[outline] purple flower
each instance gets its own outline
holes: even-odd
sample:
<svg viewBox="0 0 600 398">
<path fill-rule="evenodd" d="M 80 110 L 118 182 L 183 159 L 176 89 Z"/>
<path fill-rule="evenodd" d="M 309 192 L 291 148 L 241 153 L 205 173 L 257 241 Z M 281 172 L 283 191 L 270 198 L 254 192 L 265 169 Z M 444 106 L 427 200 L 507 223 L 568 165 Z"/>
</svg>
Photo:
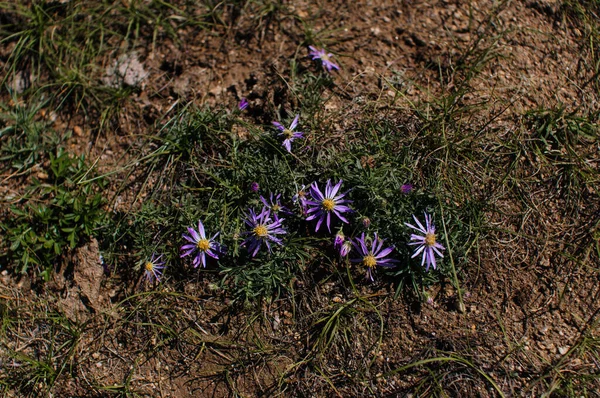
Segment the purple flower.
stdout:
<svg viewBox="0 0 600 398">
<path fill-rule="evenodd" d="M 291 142 L 298 138 L 303 138 L 303 132 L 294 132 L 293 130 L 297 127 L 299 118 L 299 114 L 296 115 L 289 128 L 285 128 L 280 122 L 274 121 L 272 123 L 280 132 L 277 136 L 283 136 L 284 140 L 282 144 L 286 149 L 287 151 L 291 153 Z"/>
<path fill-rule="evenodd" d="M 360 256 L 359 258 L 351 259 L 351 262 L 360 263 L 367 268 L 366 276 L 369 280 L 374 281 L 373 272 L 376 266 L 385 267 L 393 267 L 396 260 L 385 258 L 387 256 L 392 252 L 393 247 L 382 249 L 384 240 L 378 237 L 377 233 L 374 234 L 374 239 L 370 242 L 365 240 L 365 234 L 362 233 L 361 237 L 352 242 L 353 247 L 357 250 Z"/>
<path fill-rule="evenodd" d="M 343 213 L 352 211 L 349 207 L 344 205 L 344 203 L 351 203 L 351 200 L 342 200 L 347 192 L 337 195 L 342 183 L 342 179 L 334 186 L 331 185 L 331 180 L 328 180 L 325 189 L 325 195 L 321 192 L 316 182 L 312 183 L 310 189 L 311 195 L 313 200 L 307 200 L 306 205 L 310 207 L 307 211 L 308 216 L 306 220 L 309 221 L 318 218 L 316 229 L 318 231 L 323 221 L 326 219 L 328 229 L 331 233 L 330 224 L 330 220 L 332 211 L 343 223 L 348 223 L 348 220 L 340 214 Z"/>
<path fill-rule="evenodd" d="M 160 261 L 163 255 L 158 256 L 155 252 L 151 257 L 151 259 L 144 264 L 144 276 L 147 281 L 151 283 L 154 279 L 158 282 L 161 282 L 162 271 L 165 267 L 165 261 Z"/>
<path fill-rule="evenodd" d="M 305 185 L 303 185 L 300 189 L 292 198 L 293 203 L 299 203 L 302 210 L 302 213 L 305 214 L 306 212 L 307 193 L 305 189 Z"/>
<path fill-rule="evenodd" d="M 260 188 L 259 184 L 256 182 L 252 182 L 250 185 L 250 190 L 253 192 L 258 192 L 258 191 Z"/>
<path fill-rule="evenodd" d="M 368 229 L 371 224 L 371 220 L 367 217 L 365 217 L 362 219 L 362 223 L 363 227 Z"/>
<path fill-rule="evenodd" d="M 436 242 L 435 227 L 431 220 L 431 216 L 424 212 L 425 218 L 425 228 L 413 214 L 413 217 L 418 227 L 407 223 L 404 224 L 422 233 L 424 236 L 413 234 L 411 234 L 411 242 L 407 243 L 410 245 L 417 245 L 419 246 L 415 251 L 411 258 L 415 257 L 422 253 L 422 265 L 426 263 L 426 271 L 428 271 L 431 265 L 436 270 L 436 265 L 435 254 L 436 254 L 443 258 L 441 251 L 446 249 L 440 244 Z"/>
<path fill-rule="evenodd" d="M 262 243 L 265 243 L 269 251 L 271 251 L 270 241 L 282 246 L 282 240 L 274 235 L 284 234 L 287 232 L 282 228 L 281 224 L 284 219 L 271 220 L 269 208 L 263 207 L 262 211 L 257 215 L 253 209 L 249 209 L 245 223 L 251 229 L 243 234 L 248 236 L 241 245 L 247 245 L 248 251 L 251 252 L 252 258 L 256 255 Z"/>
<path fill-rule="evenodd" d="M 219 259 L 218 254 L 222 252 L 222 247 L 213 240 L 218 236 L 218 232 L 210 239 L 207 240 L 204 227 L 200 219 L 198 222 L 198 229 L 197 231 L 189 227 L 187 228 L 189 235 L 182 234 L 182 237 L 190 243 L 184 244 L 181 248 L 181 253 L 180 257 L 184 257 L 192 254 L 196 254 L 193 261 L 194 268 L 197 268 L 201 261 L 205 269 L 206 265 L 206 254 L 215 259 Z"/>
<path fill-rule="evenodd" d="M 268 202 L 261 194 L 260 199 L 266 208 L 270 211 L 273 216 L 274 220 L 279 220 L 279 213 L 288 214 L 292 214 L 291 211 L 281 204 L 280 200 L 281 194 L 277 194 L 275 197 L 271 192 Z"/>
<path fill-rule="evenodd" d="M 240 111 L 244 111 L 248 106 L 249 104 L 246 98 L 241 98 L 240 102 L 238 104 L 238 108 Z"/>
<path fill-rule="evenodd" d="M 350 252 L 352 248 L 352 243 L 351 241 L 347 241 L 343 243 L 340 248 L 339 251 L 341 257 L 346 257 Z"/>
<path fill-rule="evenodd" d="M 332 69 L 339 70 L 339 66 L 334 63 L 330 60 L 333 55 L 334 54 L 328 53 L 323 49 L 318 49 L 312 46 L 309 46 L 310 51 L 310 55 L 313 60 L 320 59 L 324 67 L 325 67 L 330 73 Z"/>
<path fill-rule="evenodd" d="M 404 194 L 409 194 L 414 188 L 415 187 L 411 184 L 403 184 L 400 189 L 403 195 Z"/>
</svg>

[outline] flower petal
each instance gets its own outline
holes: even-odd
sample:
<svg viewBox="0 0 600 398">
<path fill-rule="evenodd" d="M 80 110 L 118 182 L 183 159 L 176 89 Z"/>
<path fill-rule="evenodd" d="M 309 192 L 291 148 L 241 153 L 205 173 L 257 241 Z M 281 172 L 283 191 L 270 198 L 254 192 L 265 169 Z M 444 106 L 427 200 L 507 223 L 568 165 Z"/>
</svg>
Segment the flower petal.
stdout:
<svg viewBox="0 0 600 398">
<path fill-rule="evenodd" d="M 385 249 L 384 249 L 378 254 L 374 257 L 377 259 L 380 259 L 388 255 L 392 252 L 394 248 L 393 247 L 389 247 Z"/>
<path fill-rule="evenodd" d="M 325 218 L 323 213 L 321 213 L 321 216 L 318 221 L 316 227 L 315 231 L 318 232 L 319 229 L 324 219 Z"/>
<path fill-rule="evenodd" d="M 339 219 L 345 223 L 349 223 L 348 220 L 337 211 L 336 210 L 335 208 L 334 210 L 333 210 L 335 214 L 336 214 Z"/>
<path fill-rule="evenodd" d="M 413 218 L 417 224 L 420 228 L 420 229 L 423 233 L 427 233 L 427 229 L 425 229 L 418 219 L 417 219 L 415 215 L 413 215 Z"/>
<path fill-rule="evenodd" d="M 423 245 L 418 248 L 417 249 L 413 254 L 411 257 L 411 258 L 415 258 L 417 256 L 423 251 L 426 246 L 424 245 Z"/>
<path fill-rule="evenodd" d="M 199 219 L 198 224 L 198 231 L 202 239 L 206 239 L 206 236 L 204 227 L 201 221 Z"/>
<path fill-rule="evenodd" d="M 187 227 L 187 229 L 189 233 L 193 239 L 193 241 L 197 243 L 201 238 L 200 237 L 197 231 L 190 227 Z"/>
<path fill-rule="evenodd" d="M 316 182 L 313 182 L 310 187 L 311 195 L 317 202 L 322 202 L 325 198 L 319 188 Z"/>
<path fill-rule="evenodd" d="M 286 149 L 287 151 L 291 153 L 291 139 L 285 139 L 282 144 Z"/>
<path fill-rule="evenodd" d="M 293 130 L 297 127 L 299 118 L 299 116 L 301 115 L 297 114 L 291 124 L 289 129 L 292 130 Z"/>
<path fill-rule="evenodd" d="M 435 268 L 436 270 L 437 266 L 435 256 L 432 250 L 430 252 L 430 260 L 434 270 Z"/>
<path fill-rule="evenodd" d="M 335 197 L 340 188 L 343 181 L 341 178 L 340 181 L 335 185 L 331 191 L 329 196 L 327 197 Z"/>
</svg>

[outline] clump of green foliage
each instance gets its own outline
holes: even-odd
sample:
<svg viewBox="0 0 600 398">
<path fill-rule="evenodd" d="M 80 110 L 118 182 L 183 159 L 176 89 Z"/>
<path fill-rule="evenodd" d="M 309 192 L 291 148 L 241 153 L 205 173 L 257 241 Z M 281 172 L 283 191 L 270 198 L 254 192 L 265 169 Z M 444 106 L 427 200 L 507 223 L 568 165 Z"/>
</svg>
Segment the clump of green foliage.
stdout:
<svg viewBox="0 0 600 398">
<path fill-rule="evenodd" d="M 0 225 L 4 232 L 9 248 L 7 256 L 15 265 L 18 272 L 24 273 L 34 265 L 40 276 L 47 280 L 51 277 L 57 259 L 67 251 L 74 248 L 84 240 L 93 235 L 95 229 L 103 222 L 105 214 L 103 207 L 105 200 L 99 191 L 104 185 L 103 179 L 96 179 L 93 183 L 81 181 L 90 171 L 83 156 L 75 157 L 58 147 L 55 153 L 50 153 L 47 180 L 41 181 L 33 176 L 31 185 L 21 200 L 10 207 L 10 214 Z"/>
</svg>

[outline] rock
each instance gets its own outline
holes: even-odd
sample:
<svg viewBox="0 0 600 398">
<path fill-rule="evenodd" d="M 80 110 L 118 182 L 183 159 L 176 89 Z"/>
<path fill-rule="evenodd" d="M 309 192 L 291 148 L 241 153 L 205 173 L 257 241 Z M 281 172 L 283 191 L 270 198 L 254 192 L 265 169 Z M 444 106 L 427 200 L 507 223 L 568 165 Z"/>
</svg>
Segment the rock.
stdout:
<svg viewBox="0 0 600 398">
<path fill-rule="evenodd" d="M 31 86 L 31 84 L 34 79 L 32 75 L 23 71 L 18 71 L 9 82 L 8 85 L 8 89 L 18 94 L 22 93 Z"/>
<path fill-rule="evenodd" d="M 91 314 L 101 312 L 108 307 L 109 301 L 102 291 L 101 287 L 104 271 L 100 258 L 98 243 L 96 239 L 92 238 L 88 243 L 75 249 L 71 257 L 64 262 L 54 276 L 53 287 L 61 291 L 61 298 L 59 302 L 59 306 L 69 320 L 82 322 L 88 320 Z"/>
<path fill-rule="evenodd" d="M 127 54 L 123 54 L 107 68 L 105 77 L 102 80 L 104 84 L 110 87 L 117 88 L 123 86 L 128 86 L 135 87 L 140 86 L 143 81 L 149 76 L 149 73 L 145 70 L 143 64 L 139 61 L 137 52 L 132 52 Z"/>
</svg>

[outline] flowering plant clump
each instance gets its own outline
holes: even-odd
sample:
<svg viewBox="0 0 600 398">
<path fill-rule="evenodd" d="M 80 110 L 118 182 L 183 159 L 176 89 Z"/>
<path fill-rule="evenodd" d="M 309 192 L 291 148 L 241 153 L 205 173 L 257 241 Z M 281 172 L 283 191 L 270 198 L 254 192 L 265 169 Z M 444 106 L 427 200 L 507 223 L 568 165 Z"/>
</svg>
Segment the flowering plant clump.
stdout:
<svg viewBox="0 0 600 398">
<path fill-rule="evenodd" d="M 264 205 L 271 213 L 275 221 L 279 219 L 279 213 L 288 214 L 293 214 L 286 206 L 281 205 L 281 194 L 277 194 L 275 197 L 271 192 L 268 202 L 261 194 L 260 199 Z"/>
<path fill-rule="evenodd" d="M 374 282 L 373 271 L 377 266 L 384 267 L 394 267 L 395 260 L 386 257 L 393 251 L 394 246 L 383 249 L 383 239 L 379 238 L 377 233 L 374 234 L 374 239 L 371 241 L 365 240 L 365 234 L 362 233 L 361 237 L 354 240 L 352 244 L 358 253 L 360 257 L 351 259 L 351 262 L 360 263 L 367 268 L 366 278 Z"/>
<path fill-rule="evenodd" d="M 314 61 L 318 59 L 321 60 L 322 64 L 330 73 L 332 69 L 338 70 L 340 69 L 338 65 L 331 61 L 333 54 L 327 52 L 323 49 L 319 49 L 309 45 L 310 52 L 309 56 L 310 55 Z"/>
<path fill-rule="evenodd" d="M 315 181 L 307 188 L 303 184 L 292 198 L 293 202 L 299 205 L 296 209 L 286 208 L 283 193 L 273 193 L 258 195 L 262 206 L 259 211 L 249 207 L 244 214 L 245 231 L 233 238 L 243 237 L 240 246 L 246 247 L 249 257 L 257 257 L 262 247 L 267 246 L 261 255 L 267 255 L 261 261 L 253 262 L 252 267 L 227 265 L 221 269 L 222 274 L 235 276 L 235 281 L 250 280 L 244 286 L 244 294 L 259 295 L 270 289 L 281 289 L 280 284 L 289 282 L 295 272 L 293 266 L 303 254 L 297 252 L 311 249 L 301 235 L 306 226 L 298 217 L 308 222 L 316 220 L 314 232 L 318 232 L 323 224 L 327 224 L 327 230 L 331 232 L 332 223 L 338 223 L 333 241 L 333 247 L 341 262 L 358 264 L 365 269 L 366 280 L 374 282 L 377 267 L 389 268 L 394 267 L 398 261 L 391 256 L 397 245 L 386 245 L 378 233 L 370 234 L 366 232 L 382 221 L 379 214 L 370 212 L 350 221 L 347 214 L 355 211 L 350 206 L 353 201 L 347 198 L 348 191 L 342 192 L 343 179 L 333 183 L 330 179 L 322 187 Z M 400 255 L 409 254 L 414 258 L 422 254 L 421 263 L 424 267 L 424 272 L 428 272 L 430 268 L 437 269 L 436 257 L 443 257 L 444 247 L 436 241 L 435 227 L 431 216 L 426 213 L 423 225 L 413 214 L 414 224 L 404 223 L 397 217 L 394 222 L 384 226 L 387 234 L 405 234 L 404 224 L 420 233 L 411 234 L 406 246 L 400 249 Z M 206 267 L 206 255 L 216 259 L 225 253 L 224 247 L 215 241 L 219 232 L 209 238 L 200 220 L 197 228 L 188 227 L 186 232 L 181 236 L 186 240 L 180 249 L 182 257 L 192 256 L 194 268 L 201 264 Z M 154 254 L 150 260 L 143 265 L 146 281 L 160 281 L 165 264 L 161 256 Z M 244 183 L 249 191 L 259 191 L 258 182 Z M 283 215 L 289 216 L 292 220 L 290 233 L 285 227 Z M 411 267 L 404 267 L 393 275 L 402 276 L 411 271 Z M 353 235 L 346 236 L 343 231 L 349 227 L 342 224 L 349 224 Z M 284 247 L 285 249 L 273 254 L 273 245 Z M 365 209 L 358 207 L 358 214 Z M 237 258 L 237 249 L 232 255 Z"/>
<path fill-rule="evenodd" d="M 257 215 L 253 209 L 249 209 L 245 222 L 250 229 L 249 231 L 242 233 L 248 236 L 241 245 L 246 245 L 253 258 L 256 255 L 263 241 L 271 253 L 271 242 L 282 245 L 282 240 L 275 235 L 287 234 L 286 232 L 282 227 L 282 221 L 285 219 L 278 219 L 272 220 L 269 208 L 263 207 L 262 211 Z"/>
<path fill-rule="evenodd" d="M 149 261 L 145 262 L 144 267 L 144 276 L 147 282 L 151 282 L 155 280 L 160 283 L 162 275 L 162 271 L 165 267 L 165 262 L 160 260 L 163 257 L 162 253 L 159 257 L 155 252 Z"/>
<path fill-rule="evenodd" d="M 309 221 L 314 219 L 318 219 L 315 230 L 318 231 L 323 221 L 326 220 L 327 228 L 331 233 L 330 224 L 332 212 L 344 223 L 348 223 L 348 220 L 341 214 L 353 211 L 344 203 L 351 203 L 351 200 L 342 199 L 348 192 L 337 194 L 343 181 L 341 180 L 334 186 L 331 185 L 331 180 L 327 180 L 324 195 L 315 181 L 310 188 L 311 195 L 313 200 L 307 200 L 306 203 L 308 207 L 306 220 Z"/>
<path fill-rule="evenodd" d="M 435 254 L 436 254 L 443 258 L 443 255 L 440 250 L 446 250 L 443 246 L 436 241 L 435 226 L 432 221 L 431 216 L 425 213 L 425 228 L 421 223 L 413 214 L 413 218 L 418 226 L 407 223 L 404 224 L 422 233 L 424 236 L 413 234 L 411 234 L 409 245 L 419 245 L 412 256 L 412 259 L 422 253 L 422 260 L 421 265 L 426 264 L 426 271 L 428 271 L 431 265 L 435 270 L 437 266 L 436 263 Z"/>
<path fill-rule="evenodd" d="M 285 137 L 282 145 L 285 147 L 287 151 L 291 153 L 291 142 L 298 138 L 303 138 L 303 132 L 296 132 L 293 130 L 297 127 L 300 114 L 296 115 L 289 128 L 287 128 L 283 125 L 275 120 L 271 123 L 281 132 L 277 135 Z"/>
<path fill-rule="evenodd" d="M 189 235 L 182 234 L 182 237 L 190 243 L 181 246 L 181 253 L 180 257 L 185 257 L 189 255 L 194 255 L 193 265 L 196 269 L 201 262 L 204 268 L 206 267 L 206 254 L 215 259 L 219 259 L 218 255 L 222 252 L 223 248 L 214 239 L 219 235 L 218 231 L 212 238 L 208 239 L 206 236 L 204 227 L 200 219 L 198 222 L 198 231 L 190 227 L 187 228 Z"/>
<path fill-rule="evenodd" d="M 249 126 L 251 118 L 241 118 L 241 111 L 250 105 L 244 98 L 239 98 L 238 110 L 221 112 L 216 118 L 203 117 L 199 123 L 188 123 L 191 127 L 186 136 L 196 149 L 186 154 L 187 168 L 193 172 L 183 186 L 182 202 L 204 210 L 207 217 L 219 217 L 226 230 L 208 235 L 201 221 L 184 231 L 179 253 L 196 267 L 217 263 L 222 289 L 236 288 L 235 296 L 245 300 L 287 290 L 299 272 L 310 272 L 312 264 L 344 265 L 350 278 L 366 273 L 367 280 L 374 281 L 378 267 L 393 267 L 398 261 L 422 256 L 420 268 L 411 260 L 386 274 L 396 279 L 397 292 L 404 286 L 433 283 L 440 278 L 427 273 L 436 269 L 445 249 L 436 239 L 435 230 L 431 217 L 426 213 L 423 224 L 413 215 L 414 221 L 409 219 L 416 209 L 435 205 L 431 194 L 423 187 L 415 189 L 411 169 L 405 165 L 410 158 L 401 153 L 398 159 L 386 156 L 386 149 L 399 148 L 393 138 L 395 124 L 376 124 L 377 146 L 361 146 L 361 140 L 369 136 L 359 124 L 356 139 L 350 139 L 343 145 L 331 144 L 319 149 L 317 142 L 326 131 L 320 123 L 322 116 L 311 101 L 303 112 L 319 119 L 304 120 L 303 124 L 320 127 L 314 133 L 314 150 L 304 151 L 301 156 L 291 156 L 285 152 L 299 149 L 297 140 L 307 136 L 298 130 L 309 130 L 300 126 L 300 112 L 289 114 L 289 120 L 272 122 L 271 137 L 261 134 L 261 126 Z M 147 280 L 161 280 L 162 257 L 155 256 L 149 262 L 146 275 Z M 312 56 L 319 57 L 327 69 L 336 69 L 323 49 L 312 48 Z M 225 134 L 229 130 L 236 133 L 235 123 L 243 124 L 242 129 L 252 134 L 252 139 Z M 377 162 L 362 162 L 363 155 L 382 150 L 382 155 Z M 328 76 L 321 74 L 314 84 L 331 84 Z M 143 241 L 155 241 L 157 236 L 166 236 L 160 229 Z M 342 179 L 323 174 L 333 168 Z M 172 212 L 174 221 L 182 216 L 179 207 Z M 232 244 L 233 249 L 226 256 L 224 243 Z M 275 134 L 285 151 L 272 143 Z M 148 214 L 161 214 L 151 205 Z M 460 239 L 460 234 L 452 232 L 451 239 Z M 155 250 L 170 257 L 162 247 Z M 181 148 L 189 143 L 177 141 Z M 257 108 L 254 117 L 262 115 Z M 461 214 L 450 213 L 453 219 Z M 160 227 L 170 224 L 159 222 Z M 198 141 L 205 134 L 207 139 Z"/>
</svg>

